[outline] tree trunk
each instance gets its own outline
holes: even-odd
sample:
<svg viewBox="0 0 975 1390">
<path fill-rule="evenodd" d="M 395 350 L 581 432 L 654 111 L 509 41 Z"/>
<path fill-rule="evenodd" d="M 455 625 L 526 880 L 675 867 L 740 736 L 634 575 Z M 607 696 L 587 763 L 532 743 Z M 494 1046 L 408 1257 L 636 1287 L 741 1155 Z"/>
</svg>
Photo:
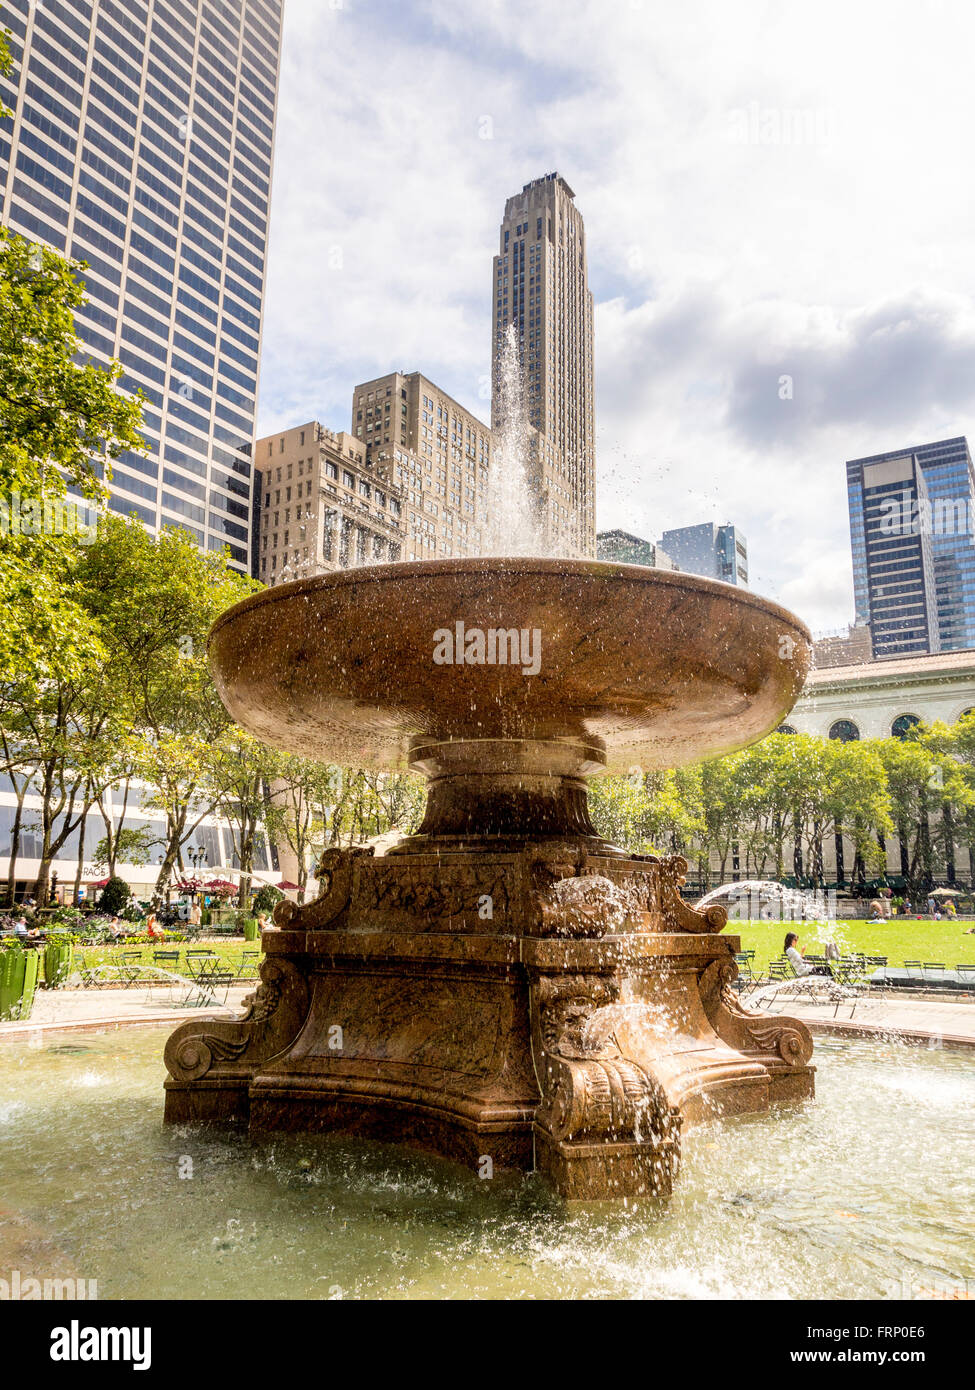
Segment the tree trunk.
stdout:
<svg viewBox="0 0 975 1390">
<path fill-rule="evenodd" d="M 910 876 L 909 841 L 905 824 L 899 820 L 897 827 L 901 875 L 906 881 Z"/>
<path fill-rule="evenodd" d="M 89 808 L 87 805 L 82 814 L 79 827 L 79 843 L 75 878 L 72 895 L 71 906 L 75 907 L 78 903 L 84 868 L 85 835 Z"/>
<path fill-rule="evenodd" d="M 17 803 L 11 833 L 11 841 L 7 883 L 7 906 L 13 908 L 15 900 L 16 866 L 19 849 L 24 800 L 29 779 L 25 778 L 24 785 L 20 792 L 15 791 L 17 798 Z"/>
<path fill-rule="evenodd" d="M 949 884 L 954 885 L 956 880 L 954 819 L 950 805 L 945 804 L 943 808 L 943 828 L 945 848 L 945 862 L 946 876 Z"/>
<path fill-rule="evenodd" d="M 173 817 L 167 811 L 167 842 L 154 890 L 154 897 L 158 900 L 168 893 L 171 878 L 177 863 L 183 839 L 183 831 L 185 827 L 185 810 L 180 817 Z"/>
</svg>

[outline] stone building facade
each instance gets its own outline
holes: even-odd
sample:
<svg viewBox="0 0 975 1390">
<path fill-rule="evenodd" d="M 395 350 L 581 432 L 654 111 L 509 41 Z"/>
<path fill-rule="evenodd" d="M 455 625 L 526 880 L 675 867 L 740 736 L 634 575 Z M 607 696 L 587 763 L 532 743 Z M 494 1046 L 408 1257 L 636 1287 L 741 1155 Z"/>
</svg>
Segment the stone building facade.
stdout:
<svg viewBox="0 0 975 1390">
<path fill-rule="evenodd" d="M 256 452 L 260 490 L 260 510 L 256 531 L 255 576 L 269 586 L 299 578 L 362 565 L 390 562 L 403 558 L 404 491 L 369 457 L 363 443 L 347 432 L 333 433 L 314 421 L 258 441 Z"/>
<path fill-rule="evenodd" d="M 409 560 L 443 558 L 480 554 L 484 521 L 487 512 L 489 476 L 493 439 L 491 429 L 420 372 L 394 373 L 355 386 L 353 393 L 352 432 L 364 449 L 366 460 L 403 493 L 403 558 Z"/>
</svg>

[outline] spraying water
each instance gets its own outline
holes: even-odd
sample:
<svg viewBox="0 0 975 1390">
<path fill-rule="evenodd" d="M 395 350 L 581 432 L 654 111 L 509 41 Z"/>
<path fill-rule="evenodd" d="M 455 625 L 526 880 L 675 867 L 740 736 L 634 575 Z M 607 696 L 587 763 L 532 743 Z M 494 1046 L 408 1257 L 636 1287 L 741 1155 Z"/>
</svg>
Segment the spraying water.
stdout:
<svg viewBox="0 0 975 1390">
<path fill-rule="evenodd" d="M 832 945 L 842 954 L 850 950 L 845 929 L 836 919 L 836 892 L 816 892 L 789 887 L 775 881 L 750 880 L 729 883 L 711 891 L 696 904 L 696 911 L 702 911 L 714 903 L 725 903 L 729 910 L 729 918 L 734 921 L 775 921 L 804 924 L 804 933 L 823 946 Z"/>
<path fill-rule="evenodd" d="M 495 556 L 537 556 L 545 554 L 545 545 L 528 464 L 530 432 L 516 330 L 512 323 L 508 327 L 499 363 L 499 427 L 495 432 L 486 496 L 487 524 L 484 529 L 482 554 Z"/>
<path fill-rule="evenodd" d="M 730 906 L 745 907 L 754 919 L 809 921 L 821 922 L 835 917 L 835 897 L 788 887 L 775 881 L 751 880 L 728 883 L 711 891 L 695 905 L 698 912 L 713 904 L 727 900 Z M 769 911 L 777 905 L 778 912 Z"/>
</svg>

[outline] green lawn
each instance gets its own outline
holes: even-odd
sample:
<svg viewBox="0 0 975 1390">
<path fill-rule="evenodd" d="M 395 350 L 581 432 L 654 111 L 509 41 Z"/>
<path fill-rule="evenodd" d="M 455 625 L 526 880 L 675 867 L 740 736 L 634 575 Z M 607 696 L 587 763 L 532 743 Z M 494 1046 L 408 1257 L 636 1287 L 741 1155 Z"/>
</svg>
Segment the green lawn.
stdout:
<svg viewBox="0 0 975 1390">
<path fill-rule="evenodd" d="M 975 937 L 963 934 L 975 922 L 920 920 L 902 918 L 883 923 L 868 923 L 862 920 L 840 921 L 829 924 L 749 921 L 729 922 L 725 934 L 740 935 L 743 950 L 756 950 L 754 967 L 765 969 L 770 960 L 782 956 L 785 933 L 793 929 L 799 933 L 800 946 L 810 954 L 824 954 L 825 943 L 832 937 L 843 954 L 886 955 L 891 966 L 901 966 L 906 959 L 943 963 L 950 968 L 958 964 L 975 964 Z"/>
<path fill-rule="evenodd" d="M 858 952 L 868 955 L 887 955 L 890 965 L 899 966 L 907 959 L 944 963 L 950 968 L 958 964 L 975 964 L 975 937 L 963 934 L 973 922 L 898 919 L 885 923 L 869 924 L 864 921 L 839 921 L 831 924 L 745 921 L 729 922 L 724 934 L 740 936 L 742 949 L 755 951 L 754 969 L 766 970 L 769 961 L 782 955 L 785 933 L 789 930 L 798 930 L 801 946 L 810 954 L 824 954 L 825 942 L 833 937 L 842 954 Z M 246 945 L 250 950 L 259 942 L 246 943 L 241 939 L 198 942 L 192 949 L 208 949 L 235 970 Z M 76 947 L 90 966 L 106 962 L 118 951 L 139 951 L 142 963 L 151 964 L 154 948 L 148 945 L 140 947 L 111 946 Z M 179 972 L 184 973 L 187 945 L 178 945 L 180 952 Z M 178 949 L 175 944 L 161 949 Z"/>
<path fill-rule="evenodd" d="M 153 964 L 153 951 L 158 950 L 172 951 L 178 949 L 180 953 L 179 963 L 176 969 L 177 973 L 187 973 L 186 960 L 186 951 L 202 949 L 210 951 L 218 957 L 221 963 L 236 970 L 245 947 L 250 950 L 260 946 L 259 942 L 246 942 L 241 938 L 236 938 L 190 943 L 171 943 L 158 948 L 147 945 L 128 947 L 124 945 L 76 946 L 76 956 L 83 955 L 86 965 L 90 967 L 110 962 L 112 958 L 120 953 L 138 952 L 140 962 L 147 965 Z M 162 968 L 173 969 L 172 965 L 162 961 Z"/>
</svg>

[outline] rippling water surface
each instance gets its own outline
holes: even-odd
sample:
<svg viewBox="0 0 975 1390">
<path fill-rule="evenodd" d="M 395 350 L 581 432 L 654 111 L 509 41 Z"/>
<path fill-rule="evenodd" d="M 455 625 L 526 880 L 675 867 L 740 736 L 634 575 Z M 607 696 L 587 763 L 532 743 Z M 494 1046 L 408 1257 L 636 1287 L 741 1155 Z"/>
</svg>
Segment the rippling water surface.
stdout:
<svg viewBox="0 0 975 1390">
<path fill-rule="evenodd" d="M 384 1146 L 288 1136 L 263 1145 L 161 1124 L 166 1030 L 48 1036 L 42 1046 L 0 1045 L 0 1275 L 96 1278 L 99 1298 L 534 1297 L 766 1298 L 944 1297 L 975 1289 L 975 1067 L 969 1054 L 919 1050 L 893 1044 L 818 1042 L 817 1100 L 798 1109 L 710 1125 L 688 1134 L 678 1193 L 666 1211 L 597 1207 L 565 1211 L 532 1178 L 481 1180 L 458 1167 Z"/>
</svg>

